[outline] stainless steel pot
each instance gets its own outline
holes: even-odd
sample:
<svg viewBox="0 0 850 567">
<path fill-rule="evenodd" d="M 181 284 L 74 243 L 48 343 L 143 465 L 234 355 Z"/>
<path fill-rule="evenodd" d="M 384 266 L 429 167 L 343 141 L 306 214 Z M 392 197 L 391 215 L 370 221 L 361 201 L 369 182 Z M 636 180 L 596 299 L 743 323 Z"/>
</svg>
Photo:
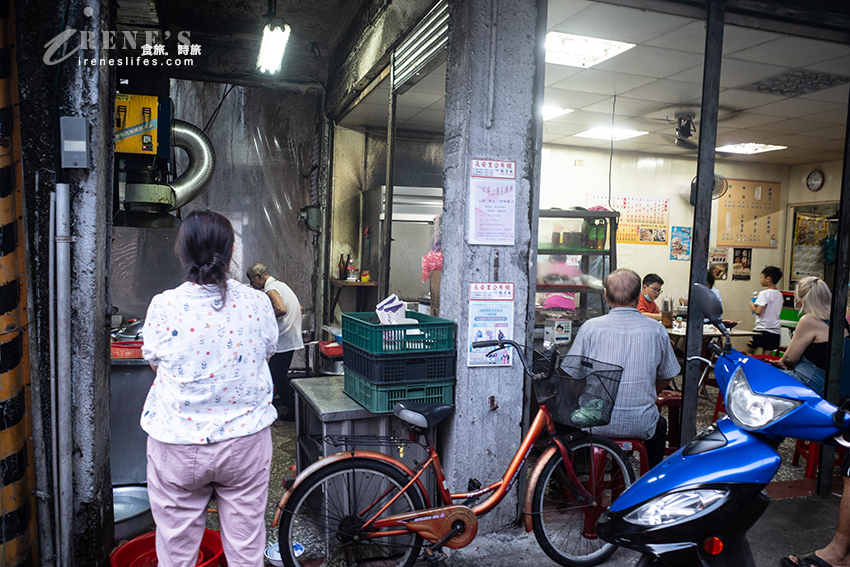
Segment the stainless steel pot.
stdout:
<svg viewBox="0 0 850 567">
<path fill-rule="evenodd" d="M 147 493 L 147 488 L 143 486 L 125 486 L 121 487 L 113 487 L 114 525 L 114 538 L 116 542 L 127 539 L 131 539 L 149 530 L 154 524 Z"/>
<path fill-rule="evenodd" d="M 112 332 L 111 334 L 113 342 L 118 341 L 128 341 L 143 340 L 143 335 L 144 317 L 126 325 Z"/>
</svg>

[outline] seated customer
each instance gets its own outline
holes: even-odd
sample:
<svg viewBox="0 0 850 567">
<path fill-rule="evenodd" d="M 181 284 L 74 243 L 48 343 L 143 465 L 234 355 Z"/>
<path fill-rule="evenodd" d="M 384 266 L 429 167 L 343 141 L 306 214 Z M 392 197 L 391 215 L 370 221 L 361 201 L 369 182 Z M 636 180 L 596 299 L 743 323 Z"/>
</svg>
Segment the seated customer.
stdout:
<svg viewBox="0 0 850 567">
<path fill-rule="evenodd" d="M 669 384 L 671 378 L 679 374 L 679 367 L 671 343 L 663 326 L 657 325 L 639 312 L 636 308 L 641 291 L 641 279 L 634 271 L 618 268 L 605 279 L 604 297 L 612 309 L 606 315 L 588 320 L 580 327 L 570 350 L 569 355 L 581 355 L 625 368 L 624 370 L 609 425 L 593 428 L 593 432 L 614 438 L 637 439 L 644 440 L 651 466 L 658 464 L 664 457 L 667 423 L 655 405 L 657 394 Z"/>
<path fill-rule="evenodd" d="M 710 270 L 707 274 L 707 286 L 713 293 L 721 303 L 722 308 L 722 298 L 720 293 L 715 286 L 716 279 L 713 273 Z M 688 306 L 688 298 L 684 297 L 680 297 L 678 301 L 680 306 Z"/>
<path fill-rule="evenodd" d="M 657 274 L 651 273 L 644 277 L 641 293 L 638 301 L 637 310 L 651 319 L 658 321 L 662 319 L 659 309 L 655 301 L 662 293 L 663 280 Z"/>
<path fill-rule="evenodd" d="M 804 278 L 797 283 L 794 293 L 795 305 L 802 315 L 797 325 L 791 341 L 782 357 L 776 364 L 790 375 L 819 394 L 823 394 L 825 379 L 829 334 L 829 323 L 831 307 L 831 292 L 826 283 L 817 277 L 812 276 Z M 848 335 L 845 329 L 844 336 Z"/>
</svg>

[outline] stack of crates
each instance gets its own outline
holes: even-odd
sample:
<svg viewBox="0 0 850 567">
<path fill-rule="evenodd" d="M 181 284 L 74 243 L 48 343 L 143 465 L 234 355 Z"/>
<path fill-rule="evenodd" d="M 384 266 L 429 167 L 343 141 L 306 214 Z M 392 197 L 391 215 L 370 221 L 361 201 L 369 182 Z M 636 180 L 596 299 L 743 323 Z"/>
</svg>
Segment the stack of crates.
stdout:
<svg viewBox="0 0 850 567">
<path fill-rule="evenodd" d="M 453 404 L 456 357 L 453 322 L 413 311 L 406 311 L 406 317 L 417 322 L 382 326 L 375 313 L 342 313 L 342 324 L 344 383 L 344 392 L 373 413 L 391 413 L 396 402 L 406 401 Z"/>
</svg>

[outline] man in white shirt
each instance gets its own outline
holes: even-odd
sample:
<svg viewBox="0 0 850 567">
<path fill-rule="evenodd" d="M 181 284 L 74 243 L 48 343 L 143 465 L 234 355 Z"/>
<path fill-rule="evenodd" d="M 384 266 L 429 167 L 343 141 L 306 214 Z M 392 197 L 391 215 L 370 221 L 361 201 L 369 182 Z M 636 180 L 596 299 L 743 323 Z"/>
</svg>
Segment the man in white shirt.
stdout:
<svg viewBox="0 0 850 567">
<path fill-rule="evenodd" d="M 284 283 L 270 276 L 267 267 L 260 263 L 254 263 L 247 269 L 247 277 L 252 287 L 265 292 L 270 300 L 277 320 L 279 332 L 277 345 L 275 353 L 269 361 L 269 366 L 276 391 L 283 405 L 280 411 L 280 418 L 289 421 L 294 421 L 294 391 L 289 383 L 288 372 L 295 351 L 302 349 L 303 343 L 301 323 L 303 310 L 293 291 Z"/>
</svg>

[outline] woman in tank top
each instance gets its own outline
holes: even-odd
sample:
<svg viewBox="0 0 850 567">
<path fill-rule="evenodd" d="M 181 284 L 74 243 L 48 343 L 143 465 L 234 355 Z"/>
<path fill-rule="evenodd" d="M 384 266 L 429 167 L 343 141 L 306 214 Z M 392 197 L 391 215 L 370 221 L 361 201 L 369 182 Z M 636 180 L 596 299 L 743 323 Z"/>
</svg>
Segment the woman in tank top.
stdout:
<svg viewBox="0 0 850 567">
<path fill-rule="evenodd" d="M 828 347 L 831 292 L 825 281 L 811 275 L 799 281 L 795 288 L 795 306 L 799 309 L 801 316 L 791 341 L 782 357 L 776 364 L 790 375 L 819 394 L 823 393 L 825 379 L 826 361 Z"/>
</svg>

